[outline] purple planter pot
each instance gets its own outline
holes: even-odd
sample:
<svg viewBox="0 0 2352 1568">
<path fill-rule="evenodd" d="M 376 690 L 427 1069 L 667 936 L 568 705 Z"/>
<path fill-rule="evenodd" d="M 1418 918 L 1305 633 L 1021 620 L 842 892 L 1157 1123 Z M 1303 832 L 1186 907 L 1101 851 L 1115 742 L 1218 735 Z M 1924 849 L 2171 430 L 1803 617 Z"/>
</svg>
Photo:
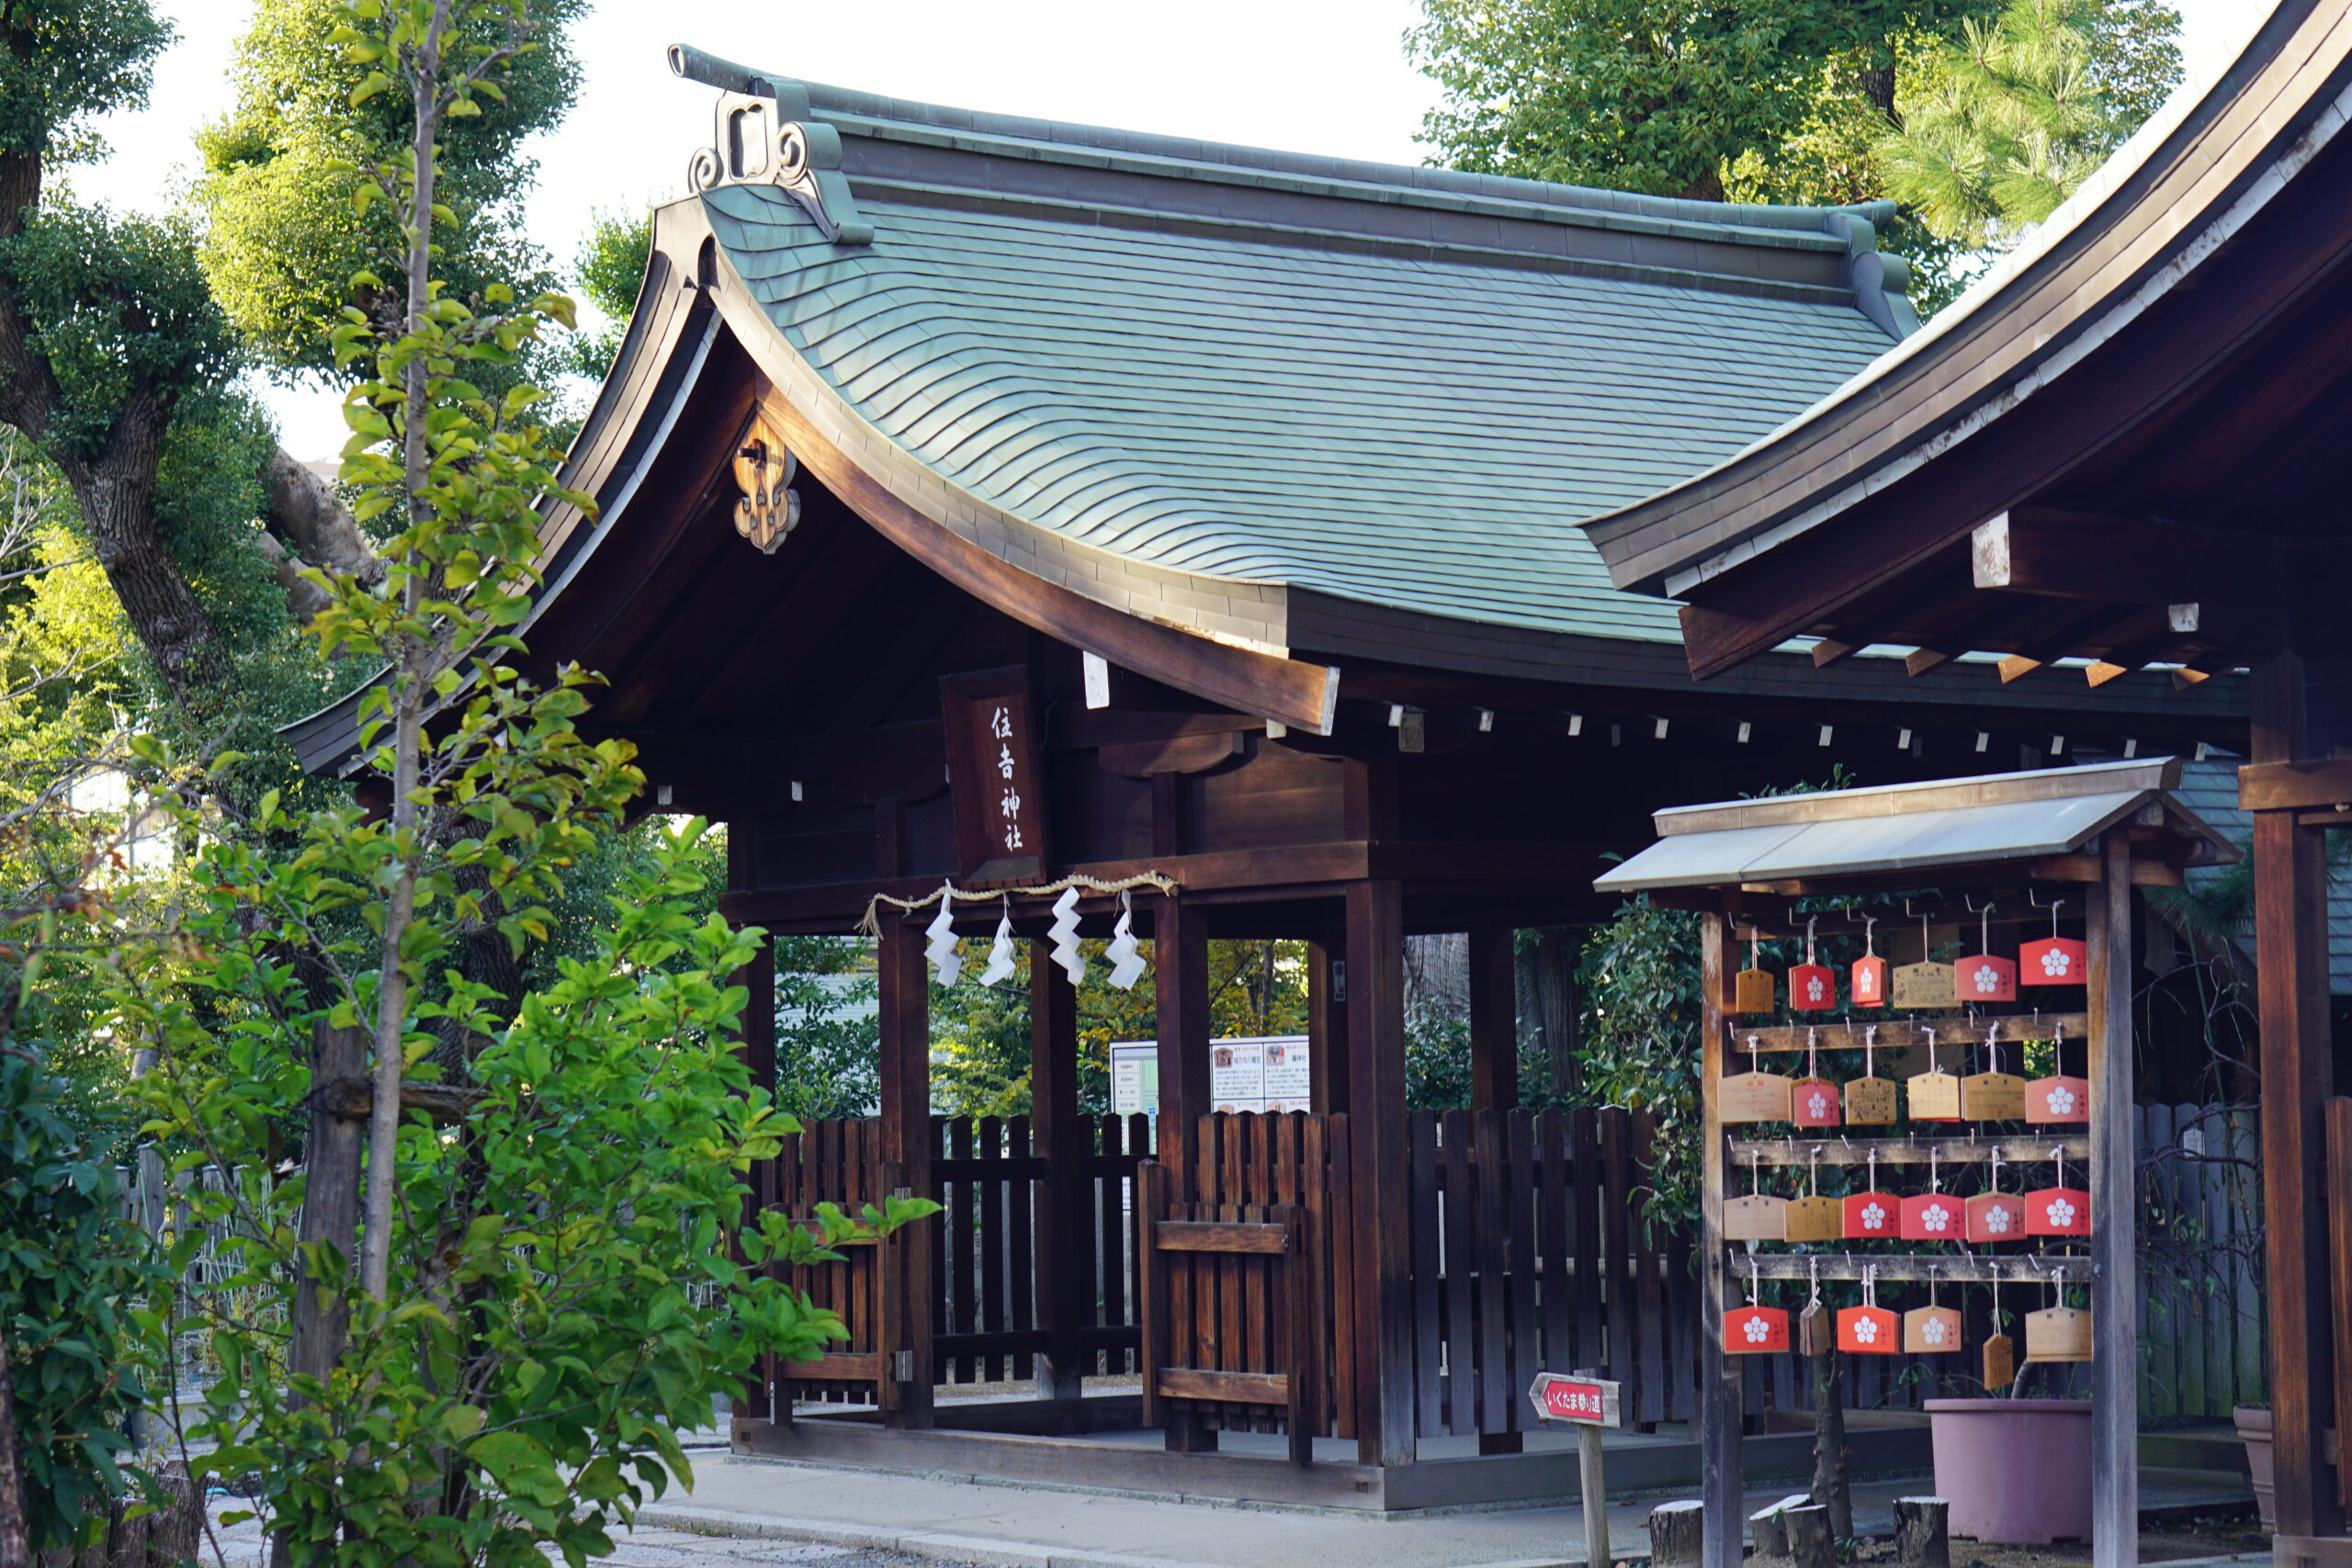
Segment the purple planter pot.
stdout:
<svg viewBox="0 0 2352 1568">
<path fill-rule="evenodd" d="M 2044 1544 L 2062 1539 L 2089 1540 L 2092 1525 L 2090 1401 L 1990 1398 L 1928 1400 L 1925 1406 L 1929 1416 L 1937 1492 L 1949 1502 L 1949 1533 L 1994 1543 Z"/>
</svg>

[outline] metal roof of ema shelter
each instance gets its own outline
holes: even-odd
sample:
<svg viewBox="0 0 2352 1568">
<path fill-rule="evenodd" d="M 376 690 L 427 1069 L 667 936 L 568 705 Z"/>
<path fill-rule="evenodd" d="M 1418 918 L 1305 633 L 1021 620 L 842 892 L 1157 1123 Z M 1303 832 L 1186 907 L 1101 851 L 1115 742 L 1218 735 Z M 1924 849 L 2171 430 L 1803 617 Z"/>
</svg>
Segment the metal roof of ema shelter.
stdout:
<svg viewBox="0 0 2352 1568">
<path fill-rule="evenodd" d="M 1597 891 L 1625 893 L 1691 888 L 1744 887 L 2026 861 L 2078 852 L 2109 828 L 2135 819 L 2189 843 L 2196 864 L 2237 860 L 2237 848 L 2170 797 L 2182 774 L 2178 759 L 2161 758 L 1863 789 L 1822 792 L 1671 808 L 1653 817 L 1661 840 L 1595 880 Z"/>
</svg>

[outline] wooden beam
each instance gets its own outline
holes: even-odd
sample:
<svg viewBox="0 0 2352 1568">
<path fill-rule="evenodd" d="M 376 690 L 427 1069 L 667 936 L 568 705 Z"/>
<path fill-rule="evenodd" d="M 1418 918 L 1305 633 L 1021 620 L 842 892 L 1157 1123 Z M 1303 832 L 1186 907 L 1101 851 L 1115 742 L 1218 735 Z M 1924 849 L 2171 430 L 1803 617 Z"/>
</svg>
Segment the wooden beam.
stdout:
<svg viewBox="0 0 2352 1568">
<path fill-rule="evenodd" d="M 2128 830 L 2119 827 L 2103 833 L 2098 849 L 2104 874 L 2089 902 L 2086 920 L 2089 1020 L 2087 1076 L 2091 1098 L 2089 1196 L 2091 1216 L 2093 1379 L 2092 1425 L 2093 1568 L 2136 1568 L 2138 1562 L 2138 1406 L 2135 1098 L 2133 1081 L 2132 926 L 2135 866 Z"/>
<path fill-rule="evenodd" d="M 1515 932 L 1509 928 L 1474 929 L 1468 935 L 1469 1025 L 1473 1076 L 1471 1110 L 1509 1110 L 1517 1106 L 1520 1099 L 1515 980 Z"/>
<path fill-rule="evenodd" d="M 2352 756 L 2299 761 L 2256 761 L 2239 768 L 2239 808 L 2255 812 L 2330 807 L 2352 802 Z"/>
<path fill-rule="evenodd" d="M 1969 540 L 1972 580 L 1977 588 L 2124 604 L 2162 605 L 2205 599 L 2256 605 L 2282 604 L 2283 580 L 2275 536 L 2135 519 L 2105 517 L 2040 506 L 2019 506 L 1977 525 Z"/>
<path fill-rule="evenodd" d="M 1368 879 L 1350 885 L 1346 896 L 1351 1100 L 1350 1130 L 1355 1223 L 1355 1293 L 1357 1334 L 1351 1361 L 1356 1382 L 1360 1463 L 1400 1466 L 1416 1461 L 1410 1213 L 1407 1186 L 1402 887 L 1396 881 Z"/>
<path fill-rule="evenodd" d="M 1811 654 L 1813 665 L 1816 669 L 1826 669 L 1839 663 L 1856 652 L 1860 644 L 1830 637 L 1825 637 L 1815 642 Z"/>
<path fill-rule="evenodd" d="M 1957 656 L 1957 652 L 1920 648 L 1905 656 L 1905 666 L 1907 675 L 1914 677 L 1924 675 L 1950 662 Z"/>
<path fill-rule="evenodd" d="M 2000 659 L 1998 665 L 1999 676 L 2004 685 L 2012 682 L 2045 667 L 2045 660 L 2020 655 L 2011 655 Z"/>
<path fill-rule="evenodd" d="M 1345 1111 L 1348 1108 L 1346 1009 L 1341 979 L 1344 974 L 1344 948 L 1325 941 L 1311 941 L 1307 943 L 1311 1104 L 1317 1115 Z"/>
<path fill-rule="evenodd" d="M 1732 947 L 1730 921 L 1718 909 L 1702 915 L 1700 934 L 1702 1130 L 1701 1134 L 1701 1307 L 1698 1329 L 1700 1380 L 1698 1420 L 1703 1516 L 1702 1562 L 1705 1568 L 1742 1568 L 1744 1527 L 1742 1448 L 1743 1367 L 1723 1346 L 1719 1329 L 1734 1302 L 1722 1224 L 1726 1190 L 1724 1124 L 1718 1088 L 1723 1075 Z"/>
<path fill-rule="evenodd" d="M 1037 1322 L 1047 1341 L 1035 1366 L 1039 1398 L 1075 1399 L 1082 1394 L 1081 1366 L 1088 1357 L 1079 1341 L 1091 1292 L 1091 1181 L 1081 1162 L 1089 1153 L 1078 1101 L 1077 990 L 1061 966 L 1048 960 L 1045 942 L 1030 942 L 1032 1150 L 1045 1166 L 1045 1179 L 1032 1185 L 1034 1269 Z"/>
<path fill-rule="evenodd" d="M 2267 804 L 2256 811 L 2254 836 L 2260 1067 L 2266 1280 L 2278 1532 L 2284 1537 L 2334 1536 L 2343 1531 L 2346 1515 L 2330 1473 L 2325 1406 L 2334 1384 L 2325 1181 L 2323 1178 L 2324 1107 L 2334 1092 L 2327 941 L 2325 840 L 2320 831 L 2297 826 L 2290 811 Z M 2304 660 L 2284 654 L 2256 665 L 2253 684 L 2253 755 L 2256 768 L 2307 761 L 2311 738 Z"/>
<path fill-rule="evenodd" d="M 931 1176 L 929 975 L 917 927 L 895 913 L 882 921 L 877 949 L 877 995 L 879 1023 L 881 1153 L 884 1161 L 896 1167 L 911 1195 L 933 1198 Z M 930 1343 L 933 1283 L 930 1225 L 914 1224 L 890 1238 L 889 1246 L 903 1247 L 902 1298 L 896 1314 L 904 1345 L 877 1347 L 884 1351 L 908 1350 L 911 1359 L 910 1376 L 895 1379 L 897 1368 L 886 1369 L 897 1383 L 895 1404 L 885 1390 L 885 1423 L 894 1427 L 925 1428 L 933 1425 L 933 1376 Z"/>
<path fill-rule="evenodd" d="M 786 434 L 792 451 L 809 472 L 873 527 L 930 569 L 1031 628 L 1098 653 L 1121 667 L 1209 700 L 1318 734 L 1329 734 L 1339 684 L 1337 669 L 1233 646 L 1142 618 L 1027 572 L 920 512 L 907 498 L 867 473 L 776 389 L 769 389 L 760 407 Z"/>
</svg>

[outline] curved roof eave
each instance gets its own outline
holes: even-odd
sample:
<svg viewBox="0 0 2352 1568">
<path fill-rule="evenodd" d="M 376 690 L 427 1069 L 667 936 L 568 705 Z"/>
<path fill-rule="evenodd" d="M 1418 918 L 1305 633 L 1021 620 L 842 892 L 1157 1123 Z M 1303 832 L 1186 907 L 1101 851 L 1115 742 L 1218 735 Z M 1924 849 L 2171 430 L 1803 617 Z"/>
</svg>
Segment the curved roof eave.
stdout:
<svg viewBox="0 0 2352 1568">
<path fill-rule="evenodd" d="M 2039 356 L 2007 378 L 2008 397 L 1984 399 L 1857 473 L 1849 448 L 1827 443 L 1839 458 L 1806 471 L 1799 449 L 1910 373 L 1995 346 L 1977 329 L 2041 285 L 2060 252 L 2076 254 L 2144 209 L 2151 190 L 2185 184 L 2183 176 L 2218 167 L 2244 141 L 2216 145 L 2209 134 L 2223 108 L 2260 85 L 2266 69 L 2294 54 L 2290 45 L 2312 30 L 2342 53 L 2347 28 L 2344 6 L 2318 0 L 2275 0 L 2249 17 L 2241 44 L 2181 88 L 2016 251 L 2004 257 L 1933 320 L 1882 354 L 1810 407 L 1719 463 L 1656 495 L 1582 522 L 1619 588 L 1671 598 L 1810 528 L 1980 430 L 2001 412 L 2024 401 L 2168 291 L 2268 201 L 2346 123 L 2346 94 L 2307 106 L 2301 127 L 2267 124 L 2266 151 L 2291 131 L 2293 139 L 2268 167 L 2251 158 L 2188 223 L 2169 208 L 2143 227 L 2163 237 L 2162 254 L 2115 277 L 2062 329 L 2041 333 Z M 1739 506 L 1771 515 L 1737 530 L 1737 536 L 1679 548 L 1674 521 L 1698 509 L 1724 517 Z M 1774 504 L 1762 495 L 1770 488 L 1790 498 Z"/>
</svg>

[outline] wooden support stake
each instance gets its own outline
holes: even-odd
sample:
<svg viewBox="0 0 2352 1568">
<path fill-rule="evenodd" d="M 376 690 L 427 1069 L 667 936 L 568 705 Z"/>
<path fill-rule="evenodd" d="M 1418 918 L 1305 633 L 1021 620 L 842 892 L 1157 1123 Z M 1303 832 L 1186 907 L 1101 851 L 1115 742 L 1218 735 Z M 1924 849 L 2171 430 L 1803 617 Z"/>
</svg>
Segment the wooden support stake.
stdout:
<svg viewBox="0 0 2352 1568">
<path fill-rule="evenodd" d="M 2136 1167 L 2132 1027 L 2132 887 L 2129 834 L 2119 829 L 2103 836 L 2099 848 L 2105 875 L 2087 913 L 2090 1026 L 2087 1054 L 2092 1111 L 2090 1173 L 2093 1360 L 2092 1364 L 2093 1568 L 2135 1568 L 2138 1559 Z"/>
<path fill-rule="evenodd" d="M 896 916 L 883 919 L 877 954 L 880 1074 L 881 1159 L 895 1166 L 910 1196 L 932 1197 L 930 1097 L 929 976 L 917 927 Z M 933 1285 L 932 1227 L 918 1224 L 907 1227 L 891 1239 L 901 1250 L 897 1282 L 903 1294 L 897 1318 L 899 1343 L 876 1346 L 885 1359 L 883 1376 L 897 1382 L 895 1410 L 885 1397 L 887 1426 L 924 1429 L 933 1425 L 931 1337 Z"/>
<path fill-rule="evenodd" d="M 1587 1568 L 1607 1568 L 1613 1559 L 1607 1509 L 1602 1431 L 1598 1423 L 1580 1424 L 1578 1430 L 1579 1479 L 1585 1535 Z"/>
<path fill-rule="evenodd" d="M 1394 880 L 1369 880 L 1349 884 L 1346 894 L 1348 1001 L 1354 1197 L 1357 1338 L 1352 1359 L 1359 1390 L 1359 1460 L 1366 1464 L 1407 1465 L 1416 1459 L 1410 1209 L 1407 1189 L 1403 970 L 1402 886 Z"/>
<path fill-rule="evenodd" d="M 1512 1109 L 1520 1102 L 1514 953 L 1515 932 L 1508 928 L 1484 928 L 1468 932 L 1469 1027 L 1473 1077 L 1471 1107 L 1474 1111 Z"/>
<path fill-rule="evenodd" d="M 1732 972 L 1730 926 L 1724 914 L 1709 910 L 1701 919 L 1702 1061 L 1702 1300 L 1699 1329 L 1701 1382 L 1698 1417 L 1704 1516 L 1703 1544 L 1705 1568 L 1741 1568 L 1742 1371 L 1736 1360 L 1724 1353 L 1719 1330 L 1731 1305 L 1731 1284 L 1723 1231 L 1726 1175 L 1718 1089 L 1723 1074 L 1728 987 Z"/>
<path fill-rule="evenodd" d="M 1951 1568 L 1948 1530 L 1949 1503 L 1939 1497 L 1897 1497 L 1893 1504 L 1898 1568 Z"/>
<path fill-rule="evenodd" d="M 1648 1516 L 1647 1529 L 1651 1540 L 1651 1568 L 1701 1568 L 1703 1556 L 1703 1523 L 1706 1506 L 1701 1500 L 1680 1500 L 1658 1506 Z M 1738 1541 L 1735 1537 L 1734 1551 L 1738 1551 Z"/>
<path fill-rule="evenodd" d="M 1041 1399 L 1075 1399 L 1081 1396 L 1084 1354 L 1079 1344 L 1088 1303 L 1093 1294 L 1089 1244 L 1092 1232 L 1084 1131 L 1078 1110 L 1076 989 L 1060 965 L 1046 961 L 1043 943 L 1033 943 L 1031 969 L 1032 1153 L 1045 1161 L 1045 1178 L 1033 1187 L 1033 1266 L 1038 1325 L 1046 1333 L 1046 1348 L 1035 1362 L 1036 1391 Z"/>
</svg>

